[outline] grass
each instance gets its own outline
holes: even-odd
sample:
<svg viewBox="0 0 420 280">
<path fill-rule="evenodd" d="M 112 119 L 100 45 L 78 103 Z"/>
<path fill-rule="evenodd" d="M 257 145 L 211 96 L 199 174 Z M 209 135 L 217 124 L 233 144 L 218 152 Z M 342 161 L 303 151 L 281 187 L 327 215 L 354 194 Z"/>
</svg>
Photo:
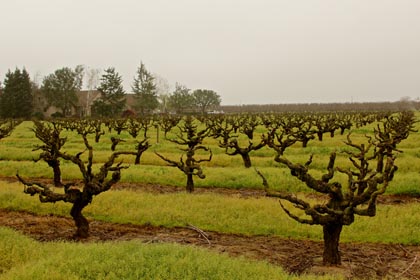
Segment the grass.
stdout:
<svg viewBox="0 0 420 280">
<path fill-rule="evenodd" d="M 84 210 L 85 215 L 94 219 L 118 223 L 144 224 L 148 223 L 153 225 L 169 227 L 184 226 L 189 223 L 205 230 L 250 235 L 273 235 L 290 238 L 322 240 L 322 230 L 320 226 L 311 226 L 300 224 L 289 218 L 281 209 L 276 199 L 263 197 L 245 199 L 233 196 L 227 196 L 215 194 L 190 194 L 184 193 L 158 194 L 121 190 L 119 191 L 108 191 L 94 198 L 93 202 Z M 420 205 L 415 203 L 400 205 L 379 205 L 377 215 L 370 218 L 356 216 L 356 221 L 350 226 L 344 228 L 341 240 L 345 242 L 355 241 L 360 242 L 370 242 L 412 244 L 420 244 L 420 237 L 417 233 L 420 225 Z M 22 186 L 15 184 L 2 184 L 0 190 L 0 208 L 19 210 L 24 210 L 41 214 L 47 214 L 51 213 L 69 217 L 70 204 L 61 203 L 49 204 L 42 204 L 36 199 L 22 193 Z"/>
<path fill-rule="evenodd" d="M 287 274 L 280 268 L 263 262 L 251 261 L 241 258 L 231 258 L 224 254 L 219 254 L 191 246 L 183 246 L 175 244 L 144 244 L 139 241 L 99 243 L 95 244 L 67 243 L 63 242 L 49 243 L 39 243 L 9 229 L 0 227 L 0 274 L 0 278 L 9 280 L 16 279 L 22 280 L 27 279 L 61 279 L 65 280 L 82 279 L 250 279 L 337 279 L 336 276 L 292 276 Z"/>
<path fill-rule="evenodd" d="M 262 188 L 262 182 L 255 172 L 254 167 L 261 171 L 267 178 L 271 187 L 278 190 L 284 190 L 293 192 L 310 191 L 288 172 L 285 167 L 274 161 L 274 151 L 266 147 L 260 150 L 251 152 L 251 157 L 253 168 L 244 168 L 241 156 L 229 156 L 217 145 L 218 140 L 206 137 L 204 145 L 210 147 L 213 152 L 213 160 L 202 164 L 206 179 L 195 179 L 196 187 L 224 187 L 237 189 L 242 188 Z M 175 168 L 167 166 L 165 162 L 156 156 L 154 152 L 158 152 L 173 160 L 178 160 L 183 154 L 179 146 L 164 139 L 162 133 L 159 143 L 156 143 L 156 130 L 152 127 L 149 133 L 151 137 L 149 141 L 152 145 L 147 151 L 143 153 L 140 166 L 133 166 L 133 157 L 122 157 L 123 162 L 131 165 L 129 169 L 122 171 L 122 182 L 137 182 L 184 187 L 186 180 L 184 174 Z M 52 171 L 45 162 L 34 163 L 33 159 L 39 157 L 39 151 L 33 151 L 35 146 L 41 142 L 34 137 L 31 130 L 32 122 L 23 122 L 10 136 L 0 141 L 0 176 L 14 176 L 17 170 L 23 176 L 29 178 L 52 178 Z M 399 169 L 387 192 L 391 194 L 399 194 L 420 195 L 420 173 L 418 169 L 420 165 L 420 134 L 415 132 L 399 145 L 403 153 L 399 155 L 396 161 Z M 328 162 L 329 154 L 336 150 L 338 154 L 336 162 L 337 166 L 350 167 L 350 162 L 342 151 L 348 149 L 343 143 L 346 139 L 346 135 L 337 135 L 333 138 L 326 134 L 322 142 L 316 140 L 310 141 L 307 148 L 302 148 L 299 142 L 286 151 L 285 156 L 293 162 L 305 163 L 308 159 L 310 154 L 314 154 L 314 160 L 310 167 L 313 174 L 323 174 Z M 111 142 L 109 137 L 114 136 L 127 140 L 119 145 L 120 150 L 134 150 L 135 140 L 124 131 L 121 135 L 108 133 L 102 136 L 99 143 L 94 143 L 93 136 L 89 137 L 94 148 L 94 161 L 97 167 L 108 158 Z M 65 131 L 64 134 L 68 139 L 63 149 L 69 153 L 74 154 L 84 150 L 81 137 L 72 132 Z M 63 179 L 80 179 L 80 171 L 70 163 L 62 162 L 63 174 Z M 365 140 L 364 134 L 373 132 L 374 124 L 362 128 L 354 129 L 352 133 L 352 139 L 356 142 Z M 255 137 L 255 141 L 259 141 L 260 134 L 265 130 L 261 127 Z M 342 176 L 335 175 L 345 184 L 346 179 Z M 174 138 L 174 132 L 169 132 L 168 137 Z M 86 159 L 86 155 L 81 156 Z"/>
<path fill-rule="evenodd" d="M 173 244 L 146 245 L 136 241 L 117 243 L 85 244 L 59 243 L 41 244 L 7 229 L 0 228 L 0 279 L 337 279 L 336 277 L 292 276 L 286 274 L 279 269 L 264 263 L 231 258 L 189 246 L 185 247 Z M 184 193 L 158 194 L 122 190 L 106 192 L 95 198 L 84 212 L 88 218 L 111 222 L 141 224 L 147 223 L 169 227 L 184 226 L 188 223 L 196 225 L 204 230 L 251 235 L 272 235 L 303 239 L 322 240 L 322 230 L 320 226 L 301 225 L 286 216 L 275 199 L 267 198 L 243 198 L 213 194 L 188 194 Z M 420 244 L 420 237 L 417 233 L 420 226 L 420 205 L 412 203 L 403 205 L 379 205 L 377 216 L 370 218 L 358 216 L 352 225 L 344 228 L 341 238 L 341 242 L 371 242 L 413 244 Z M 30 130 L 31 122 L 24 122 L 8 137 L 0 141 L 0 176 L 15 176 L 17 169 L 24 178 L 52 178 L 52 172 L 45 162 L 34 163 L 32 159 L 37 158 L 39 151 L 32 151 L 39 142 Z M 143 154 L 140 166 L 132 165 L 133 158 L 123 158 L 124 163 L 131 164 L 130 168 L 122 171 L 122 182 L 147 183 L 185 187 L 185 177 L 179 170 L 168 166 L 153 153 L 158 152 L 176 161 L 182 154 L 177 145 L 164 140 L 162 133 L 160 143 L 155 142 L 155 132 L 152 128 L 150 142 L 154 145 Z M 214 156 L 211 162 L 203 164 L 205 179 L 195 179 L 196 187 L 216 187 L 261 189 L 263 184 L 253 168 L 245 169 L 240 156 L 227 156 L 214 139 L 210 138 L 204 143 L 211 148 Z M 397 159 L 398 171 L 386 193 L 420 195 L 420 174 L 417 168 L 420 164 L 420 133 L 412 133 L 399 148 L 404 151 Z M 347 136 L 336 135 L 333 139 L 326 135 L 324 141 L 312 140 L 304 150 L 298 143 L 286 151 L 286 157 L 295 162 L 305 163 L 311 153 L 315 156 L 310 172 L 320 177 L 325 171 L 329 155 L 334 150 L 338 151 L 337 166 L 350 166 L 346 156 L 340 152 L 346 148 L 343 142 Z M 0 208 L 24 210 L 40 214 L 55 214 L 69 217 L 70 205 L 65 203 L 41 204 L 38 199 L 23 194 L 21 184 L 0 182 Z M 273 189 L 305 194 L 310 191 L 285 168 L 273 160 L 274 154 L 272 150 L 265 148 L 251 153 L 252 164 L 264 174 Z M 96 168 L 109 157 L 110 136 L 118 136 L 114 133 L 102 136 L 100 143 L 94 143 Z M 70 132 L 65 132 L 68 139 L 64 151 L 74 154 L 84 149 L 81 138 Z M 79 170 L 72 164 L 62 161 L 63 179 L 80 179 Z M 364 140 L 364 134 L 371 133 L 373 125 L 353 130 L 352 138 L 355 142 Z M 118 149 L 133 149 L 135 143 L 131 136 L 123 133 L 120 137 L 125 139 Z M 335 179 L 346 182 L 345 176 L 337 174 Z"/>
<path fill-rule="evenodd" d="M 233 167 L 214 167 L 204 166 L 203 170 L 206 177 L 205 179 L 194 178 L 195 187 L 219 187 L 235 189 L 263 189 L 261 178 L 256 173 L 255 168 Z M 121 182 L 142 183 L 165 185 L 180 187 L 185 187 L 186 181 L 185 175 L 177 169 L 173 167 L 162 165 L 133 165 L 127 159 L 127 164 L 130 164 L 130 168 L 122 171 L 122 177 Z M 420 195 L 420 173 L 416 170 L 416 166 L 420 166 L 414 158 L 411 165 L 407 162 L 398 163 L 399 169 L 387 190 L 387 194 L 397 194 Z M 273 166 L 261 167 L 256 167 L 267 179 L 272 190 L 281 190 L 291 192 L 313 192 L 301 182 L 294 177 L 290 175 L 290 171 L 283 166 L 273 161 Z M 25 178 L 47 178 L 52 179 L 53 174 L 51 170 L 45 162 L 41 162 L 35 163 L 31 161 L 0 161 L 0 170 L 1 176 L 14 177 L 17 171 Z M 70 180 L 77 180 L 81 179 L 80 170 L 74 165 L 64 161 L 61 165 L 63 179 Z M 311 170 L 310 173 L 319 178 L 325 173 L 328 160 L 326 158 L 321 161 L 315 161 L 313 165 L 319 167 Z M 334 179 L 346 185 L 346 177 L 337 172 Z M 101 164 L 95 164 L 94 169 L 98 170 Z M 404 165 L 407 165 L 408 171 L 403 172 Z M 303 157 L 301 163 L 303 163 L 308 159 Z M 338 163 L 345 160 L 342 158 L 337 160 Z"/>
</svg>

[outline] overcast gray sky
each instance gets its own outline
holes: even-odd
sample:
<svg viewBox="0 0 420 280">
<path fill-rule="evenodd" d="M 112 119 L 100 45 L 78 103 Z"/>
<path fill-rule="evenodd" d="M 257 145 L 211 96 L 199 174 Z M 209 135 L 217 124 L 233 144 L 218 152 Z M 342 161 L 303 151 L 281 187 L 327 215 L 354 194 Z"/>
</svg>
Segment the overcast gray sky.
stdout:
<svg viewBox="0 0 420 280">
<path fill-rule="evenodd" d="M 230 0 L 56 0 L 0 0 L 0 78 L 3 82 L 6 70 L 25 67 L 32 75 L 45 76 L 64 66 L 73 67 L 80 64 L 93 68 L 103 69 L 112 66 L 123 76 L 125 88 L 128 92 L 137 68 L 142 60 L 148 70 L 167 79 L 172 88 L 177 81 L 192 89 L 202 88 L 213 89 L 222 97 L 222 104 L 255 104 L 332 102 L 395 101 L 406 96 L 413 98 L 420 97 L 420 0 L 414 0 L 246 0 L 236 1 Z"/>
</svg>

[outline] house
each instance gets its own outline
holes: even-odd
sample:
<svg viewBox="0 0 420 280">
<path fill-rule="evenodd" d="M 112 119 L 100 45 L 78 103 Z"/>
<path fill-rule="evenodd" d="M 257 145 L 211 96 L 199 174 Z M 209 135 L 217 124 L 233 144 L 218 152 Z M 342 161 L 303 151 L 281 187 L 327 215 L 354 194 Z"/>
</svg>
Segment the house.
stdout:
<svg viewBox="0 0 420 280">
<path fill-rule="evenodd" d="M 92 106 L 96 100 L 98 100 L 101 96 L 100 92 L 96 90 L 83 90 L 76 93 L 79 101 L 75 105 L 71 110 L 71 115 L 77 117 L 87 117 L 91 116 L 91 110 Z M 36 91 L 33 96 L 34 112 L 39 115 L 39 113 L 43 117 L 50 117 L 57 113 L 61 113 L 61 109 L 54 106 L 48 104 L 45 98 L 40 91 Z M 135 103 L 134 94 L 126 94 L 126 110 L 130 110 L 134 111 L 133 107 Z"/>
<path fill-rule="evenodd" d="M 100 92 L 96 90 L 84 90 L 77 93 L 78 99 L 78 103 L 76 107 L 75 108 L 75 115 L 82 117 L 91 116 L 91 108 L 94 102 L 100 98 L 101 96 Z"/>
</svg>

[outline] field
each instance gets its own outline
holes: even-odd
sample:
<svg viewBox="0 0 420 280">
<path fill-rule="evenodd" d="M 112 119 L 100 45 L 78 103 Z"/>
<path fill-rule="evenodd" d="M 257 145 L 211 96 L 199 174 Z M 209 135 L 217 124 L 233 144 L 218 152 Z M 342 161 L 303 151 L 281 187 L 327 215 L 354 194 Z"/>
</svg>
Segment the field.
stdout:
<svg viewBox="0 0 420 280">
<path fill-rule="evenodd" d="M 267 147 L 251 152 L 252 168 L 245 168 L 240 155 L 230 156 L 218 144 L 218 140 L 208 137 L 203 144 L 211 149 L 213 156 L 211 161 L 201 163 L 205 179 L 194 178 L 195 191 L 191 194 L 185 192 L 186 179 L 184 174 L 158 157 L 156 152 L 175 161 L 183 154 L 178 145 L 165 139 L 161 130 L 151 127 L 148 134 L 151 147 L 142 154 L 140 165 L 133 165 L 133 157 L 127 156 L 122 157 L 123 162 L 131 166 L 121 171 L 121 181 L 110 190 L 97 196 L 84 211 L 91 225 L 90 237 L 80 244 L 70 243 L 75 227 L 69 214 L 71 205 L 60 202 L 53 204 L 41 204 L 38 199 L 23 194 L 23 187 L 14 176 L 17 171 L 23 178 L 38 179 L 46 182 L 52 179 L 52 170 L 44 161 L 32 162 L 41 152 L 32 150 L 40 141 L 34 137 L 31 122 L 24 122 L 17 127 L 10 136 L 0 141 L 0 174 L 2 178 L 0 192 L 0 225 L 6 236 L 0 243 L 3 251 L 8 250 L 13 252 L 0 258 L 0 279 L 27 279 L 50 272 L 50 279 L 71 279 L 68 275 L 76 275 L 74 279 L 140 279 L 303 279 L 330 279 L 359 277 L 420 279 L 420 272 L 418 268 L 420 212 L 419 195 L 420 135 L 415 131 L 397 147 L 402 151 L 395 160 L 399 168 L 385 195 L 380 197 L 377 216 L 373 217 L 358 217 L 352 225 L 344 228 L 341 238 L 342 265 L 338 267 L 322 267 L 322 227 L 299 224 L 288 217 L 279 206 L 277 199 L 266 197 L 261 179 L 257 174 L 255 168 L 265 176 L 273 190 L 283 190 L 314 201 L 323 199 L 290 174 L 287 168 L 274 161 L 275 152 Z M 313 153 L 312 174 L 324 174 L 330 152 L 337 151 L 337 163 L 344 167 L 349 166 L 345 142 L 347 134 L 334 136 L 324 135 L 323 141 L 311 140 L 305 149 L 298 142 L 286 150 L 285 155 L 291 161 L 305 163 Z M 120 134 L 106 131 L 98 143 L 94 143 L 93 136 L 89 136 L 94 149 L 94 169 L 98 170 L 101 163 L 108 159 L 111 136 L 126 140 L 118 145 L 119 150 L 133 149 L 135 142 L 125 130 Z M 83 141 L 76 133 L 64 131 L 67 141 L 63 148 L 69 155 L 84 151 Z M 80 173 L 74 164 L 61 162 L 63 181 L 81 180 Z M 365 141 L 365 135 L 372 132 L 377 123 L 372 123 L 365 126 L 351 129 L 353 141 Z M 105 251 L 120 257 L 122 264 L 109 267 L 97 264 L 106 261 L 94 260 Z M 122 261 L 132 250 L 146 252 L 137 258 L 143 259 L 142 269 L 134 268 L 133 258 Z M 21 252 L 25 246 L 38 253 L 32 258 Z M 264 127 L 259 126 L 253 138 L 256 143 L 264 132 Z M 176 137 L 177 128 L 173 128 L 166 136 L 171 139 Z M 19 241 L 11 249 L 7 237 Z M 57 255 L 55 262 L 44 256 L 49 254 Z M 67 254 L 75 256 L 73 261 L 62 257 Z M 346 176 L 338 174 L 337 179 L 346 182 Z M 239 138 L 240 143 L 246 143 L 247 139 Z M 204 158 L 208 155 L 204 152 L 198 155 Z M 118 271 L 125 266 L 128 272 Z M 20 234 L 35 238 L 30 240 Z M 149 260 L 153 254 L 155 261 Z M 9 231 L 7 227 L 18 231 Z M 122 273 L 131 273 L 130 277 Z"/>
</svg>

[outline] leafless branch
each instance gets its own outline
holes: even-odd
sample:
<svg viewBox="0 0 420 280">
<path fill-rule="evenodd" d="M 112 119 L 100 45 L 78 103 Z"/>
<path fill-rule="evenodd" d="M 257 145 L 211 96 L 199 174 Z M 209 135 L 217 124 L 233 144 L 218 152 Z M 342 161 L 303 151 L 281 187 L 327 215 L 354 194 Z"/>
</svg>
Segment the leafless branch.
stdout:
<svg viewBox="0 0 420 280">
<path fill-rule="evenodd" d="M 205 232 L 199 228 L 191 224 L 187 224 L 187 227 L 199 233 L 199 235 L 203 237 L 208 243 L 210 246 L 211 244 L 211 243 L 209 239 L 209 235 Z"/>
</svg>

